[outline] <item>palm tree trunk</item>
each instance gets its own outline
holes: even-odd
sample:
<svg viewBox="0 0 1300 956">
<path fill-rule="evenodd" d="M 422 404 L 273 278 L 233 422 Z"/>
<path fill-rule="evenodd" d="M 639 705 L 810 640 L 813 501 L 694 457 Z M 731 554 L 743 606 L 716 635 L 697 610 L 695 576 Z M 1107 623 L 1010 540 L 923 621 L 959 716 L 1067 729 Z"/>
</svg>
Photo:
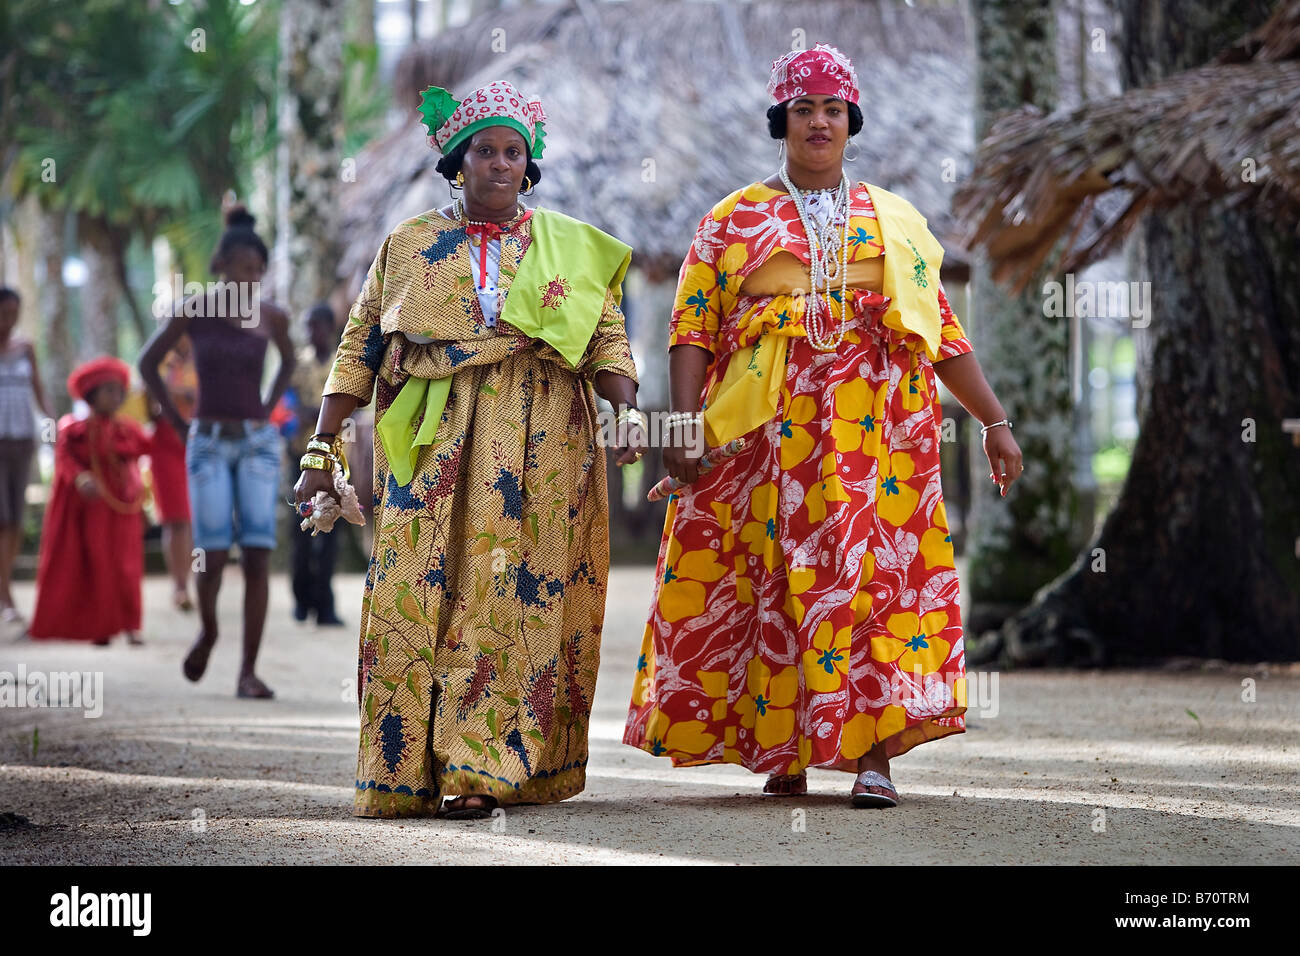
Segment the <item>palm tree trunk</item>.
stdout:
<svg viewBox="0 0 1300 956">
<path fill-rule="evenodd" d="M 297 311 L 327 298 L 336 283 L 336 269 L 339 250 L 336 225 L 341 181 L 342 108 L 344 9 L 342 0 L 283 0 L 280 25 L 281 55 L 280 95 L 282 99 L 278 120 L 282 160 L 288 164 L 283 184 L 287 187 L 286 221 L 279 222 L 277 242 L 288 244 L 288 290 L 277 288 L 277 294 L 288 298 L 280 304 Z"/>
</svg>

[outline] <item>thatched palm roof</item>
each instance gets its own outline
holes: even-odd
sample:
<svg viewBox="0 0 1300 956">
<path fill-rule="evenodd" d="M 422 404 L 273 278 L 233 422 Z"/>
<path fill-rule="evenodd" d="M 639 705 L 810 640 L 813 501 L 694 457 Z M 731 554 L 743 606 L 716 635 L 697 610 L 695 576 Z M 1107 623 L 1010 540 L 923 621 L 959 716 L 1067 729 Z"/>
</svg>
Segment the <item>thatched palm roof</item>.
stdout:
<svg viewBox="0 0 1300 956">
<path fill-rule="evenodd" d="M 960 4 L 907 6 L 892 0 L 821 0 L 805 3 L 671 2 L 653 3 L 585 3 L 518 7 L 487 14 L 411 49 L 398 67 L 395 82 L 399 101 L 412 109 L 412 121 L 369 147 L 358 160 L 357 181 L 345 191 L 342 226 L 346 247 L 339 274 L 350 282 L 367 267 L 386 233 L 401 219 L 448 200 L 447 184 L 433 169 L 439 156 L 429 148 L 413 112 L 420 88 L 437 83 L 460 95 L 498 76 L 541 98 L 549 115 L 542 181 L 531 200 L 596 224 L 634 245 L 634 264 L 659 277 L 675 275 L 700 217 L 727 192 L 776 170 L 777 144 L 767 136 L 765 84 L 771 60 L 787 50 L 800 29 L 807 45 L 831 41 L 854 60 L 865 91 L 866 130 L 858 137 L 862 155 L 850 172 L 906 195 L 927 217 L 946 248 L 945 268 L 963 262 L 949 210 L 954 181 L 942 174 L 947 159 L 958 180 L 968 170 L 973 141 L 969 44 Z"/>
<path fill-rule="evenodd" d="M 954 198 L 955 214 L 969 225 L 962 237 L 966 244 L 986 246 L 997 278 L 1023 284 L 1037 269 L 1060 235 L 1070 234 L 1060 269 L 1070 272 L 1116 248 L 1146 209 L 1229 195 L 1289 224 L 1300 220 L 1300 0 L 1281 3 L 1268 23 L 1234 45 L 1214 62 L 1113 98 L 1047 116 L 1027 107 L 1002 117 L 976 152 L 975 172 Z M 1098 229 L 1084 230 L 1095 200 L 1116 187 L 1127 192 Z"/>
</svg>

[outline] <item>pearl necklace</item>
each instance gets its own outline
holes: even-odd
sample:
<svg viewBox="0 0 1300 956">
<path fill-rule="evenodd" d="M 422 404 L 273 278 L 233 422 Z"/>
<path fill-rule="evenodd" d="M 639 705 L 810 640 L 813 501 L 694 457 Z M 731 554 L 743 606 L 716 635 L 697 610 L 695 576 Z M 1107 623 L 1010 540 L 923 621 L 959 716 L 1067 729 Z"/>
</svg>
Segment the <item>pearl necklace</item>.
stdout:
<svg viewBox="0 0 1300 956">
<path fill-rule="evenodd" d="M 807 209 L 804 192 L 795 187 L 789 176 L 787 165 L 782 164 L 780 177 L 796 207 L 808 241 L 811 285 L 807 298 L 804 319 L 806 337 L 813 348 L 824 353 L 838 348 L 846 335 L 847 295 L 847 230 L 851 201 L 847 177 L 842 171 L 840 184 L 833 200 L 832 213 L 823 227 L 812 219 Z M 824 307 L 828 320 L 830 316 L 831 284 L 837 270 L 839 275 L 841 312 L 838 325 L 833 334 L 827 336 L 822 326 L 820 312 Z M 838 231 L 835 224 L 837 213 L 842 216 L 844 233 Z M 840 254 L 840 262 L 834 261 L 837 250 Z"/>
<path fill-rule="evenodd" d="M 486 226 L 488 223 L 468 219 L 465 214 L 462 200 L 458 196 L 453 203 L 453 216 L 469 225 Z M 518 203 L 516 216 L 504 223 L 492 223 L 503 229 L 513 228 L 521 217 L 525 215 L 526 209 L 522 203 Z"/>
</svg>

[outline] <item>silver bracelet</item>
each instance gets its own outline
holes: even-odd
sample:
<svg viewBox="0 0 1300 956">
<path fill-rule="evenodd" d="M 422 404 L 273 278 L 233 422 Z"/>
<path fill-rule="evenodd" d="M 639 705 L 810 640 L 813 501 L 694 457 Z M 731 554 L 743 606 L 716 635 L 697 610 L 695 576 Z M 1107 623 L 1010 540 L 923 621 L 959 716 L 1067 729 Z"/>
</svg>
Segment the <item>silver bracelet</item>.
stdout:
<svg viewBox="0 0 1300 956">
<path fill-rule="evenodd" d="M 981 427 L 981 438 L 983 439 L 986 435 L 987 431 L 995 427 L 1006 425 L 1010 429 L 1014 428 L 1012 422 L 1008 419 L 1003 419 L 1003 420 L 985 425 Z"/>
</svg>

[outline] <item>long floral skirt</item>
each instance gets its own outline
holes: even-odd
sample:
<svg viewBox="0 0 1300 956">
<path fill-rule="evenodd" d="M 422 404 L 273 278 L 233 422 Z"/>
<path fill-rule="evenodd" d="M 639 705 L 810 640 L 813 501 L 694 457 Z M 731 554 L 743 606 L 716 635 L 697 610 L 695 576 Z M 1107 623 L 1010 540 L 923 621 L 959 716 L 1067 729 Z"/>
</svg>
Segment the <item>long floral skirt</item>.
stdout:
<svg viewBox="0 0 1300 956">
<path fill-rule="evenodd" d="M 750 435 L 746 449 L 671 500 L 659 555 L 654 599 L 640 654 L 624 741 L 682 766 L 727 762 L 761 773 L 797 773 L 810 766 L 856 771 L 857 760 L 879 742 L 891 758 L 923 742 L 964 731 L 965 679 L 958 585 L 940 484 L 940 422 L 933 367 L 916 341 L 896 337 L 878 325 L 853 330 L 838 352 L 816 353 L 804 338 L 790 338 L 786 381 L 778 417 Z"/>
<path fill-rule="evenodd" d="M 391 478 L 383 446 L 375 440 L 375 539 L 363 596 L 358 673 L 361 727 L 354 814 L 385 817 L 432 814 L 443 795 L 491 794 L 502 804 L 560 801 L 584 789 L 589 718 L 597 670 L 608 566 L 606 463 L 596 441 L 594 394 L 588 382 L 527 350 L 513 354 L 477 356 L 458 368 L 435 444 L 421 452 L 411 484 L 402 488 Z M 398 391 L 386 364 L 376 388 L 376 416 L 379 421 Z M 407 345 L 406 370 L 418 366 L 419 346 Z M 430 378 L 448 373 L 425 362 Z"/>
</svg>

